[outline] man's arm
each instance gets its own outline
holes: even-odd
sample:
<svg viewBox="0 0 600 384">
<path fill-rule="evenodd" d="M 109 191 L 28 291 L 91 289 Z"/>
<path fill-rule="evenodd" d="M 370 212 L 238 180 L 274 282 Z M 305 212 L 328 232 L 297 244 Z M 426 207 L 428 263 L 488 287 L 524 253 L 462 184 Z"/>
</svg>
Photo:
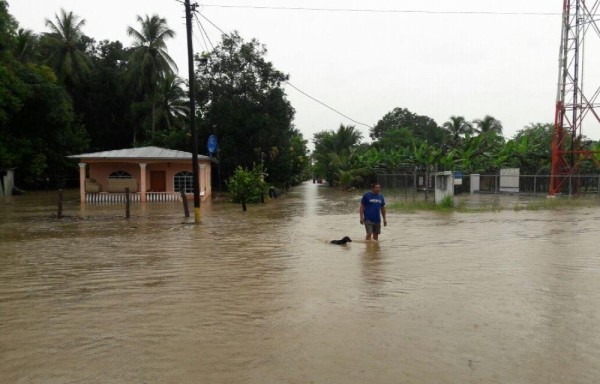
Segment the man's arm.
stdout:
<svg viewBox="0 0 600 384">
<path fill-rule="evenodd" d="M 381 212 L 383 219 L 384 226 L 387 226 L 386 213 L 385 205 L 381 207 Z"/>
<path fill-rule="evenodd" d="M 365 208 L 364 204 L 361 203 L 359 211 L 360 215 L 360 224 L 364 224 L 364 212 Z"/>
</svg>

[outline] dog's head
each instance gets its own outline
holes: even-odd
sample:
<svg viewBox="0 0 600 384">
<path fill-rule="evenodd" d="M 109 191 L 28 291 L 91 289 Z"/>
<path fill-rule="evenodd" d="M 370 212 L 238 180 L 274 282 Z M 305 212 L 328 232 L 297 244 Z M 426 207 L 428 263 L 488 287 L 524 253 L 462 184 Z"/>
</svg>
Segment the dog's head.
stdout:
<svg viewBox="0 0 600 384">
<path fill-rule="evenodd" d="M 346 236 L 341 239 L 341 240 L 345 242 L 352 242 L 352 240 L 347 236 Z"/>
</svg>

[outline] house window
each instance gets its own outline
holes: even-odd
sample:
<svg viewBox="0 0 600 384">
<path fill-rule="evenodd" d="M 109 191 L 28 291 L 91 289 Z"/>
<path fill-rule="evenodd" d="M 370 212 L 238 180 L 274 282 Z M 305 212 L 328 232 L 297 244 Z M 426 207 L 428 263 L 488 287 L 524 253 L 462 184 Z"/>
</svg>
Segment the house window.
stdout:
<svg viewBox="0 0 600 384">
<path fill-rule="evenodd" d="M 131 174 L 125 171 L 118 171 L 111 173 L 108 178 L 111 179 L 130 179 L 132 178 Z"/>
<path fill-rule="evenodd" d="M 177 193 L 183 190 L 186 193 L 193 193 L 193 174 L 190 172 L 184 171 L 177 173 L 174 177 L 174 189 Z"/>
</svg>

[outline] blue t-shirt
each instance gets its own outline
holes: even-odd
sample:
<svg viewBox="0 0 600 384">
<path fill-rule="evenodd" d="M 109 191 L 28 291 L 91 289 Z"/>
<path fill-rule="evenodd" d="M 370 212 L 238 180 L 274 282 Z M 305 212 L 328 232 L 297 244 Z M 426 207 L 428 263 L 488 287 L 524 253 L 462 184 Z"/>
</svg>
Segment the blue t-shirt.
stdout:
<svg viewBox="0 0 600 384">
<path fill-rule="evenodd" d="M 376 223 L 380 223 L 381 219 L 380 212 L 382 207 L 385 206 L 385 201 L 383 195 L 379 194 L 375 194 L 369 191 L 362 196 L 361 203 L 365 207 L 364 212 L 364 218 L 369 221 Z"/>
</svg>

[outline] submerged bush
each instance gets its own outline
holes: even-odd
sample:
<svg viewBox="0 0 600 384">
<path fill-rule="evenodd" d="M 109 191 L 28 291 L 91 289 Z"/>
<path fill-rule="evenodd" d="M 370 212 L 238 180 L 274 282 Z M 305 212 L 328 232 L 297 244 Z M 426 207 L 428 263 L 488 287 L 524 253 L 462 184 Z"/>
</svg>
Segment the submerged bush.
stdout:
<svg viewBox="0 0 600 384">
<path fill-rule="evenodd" d="M 443 198 L 438 206 L 443 209 L 450 209 L 454 208 L 455 204 L 454 205 L 454 200 L 451 196 L 447 196 Z"/>
<path fill-rule="evenodd" d="M 268 186 L 263 177 L 262 167 L 256 166 L 251 170 L 238 166 L 233 175 L 227 182 L 228 189 L 231 194 L 231 198 L 233 202 L 242 204 L 244 212 L 246 209 L 246 203 L 259 203 L 268 193 Z"/>
</svg>

